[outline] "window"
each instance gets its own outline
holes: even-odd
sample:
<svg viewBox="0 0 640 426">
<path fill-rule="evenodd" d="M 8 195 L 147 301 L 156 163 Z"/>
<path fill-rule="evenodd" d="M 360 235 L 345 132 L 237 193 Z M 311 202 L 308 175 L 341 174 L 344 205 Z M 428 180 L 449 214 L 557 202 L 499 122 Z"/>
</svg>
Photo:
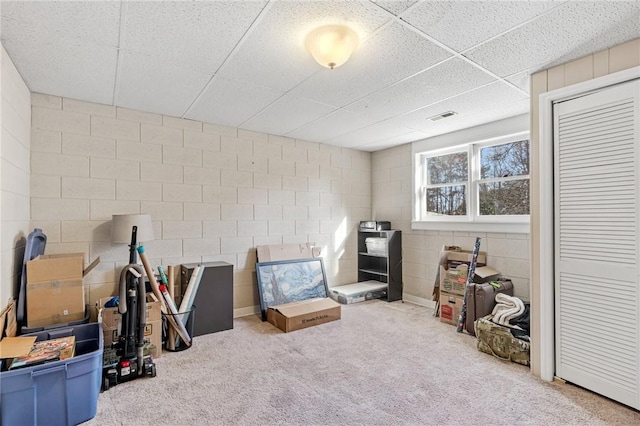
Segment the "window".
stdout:
<svg viewBox="0 0 640 426">
<path fill-rule="evenodd" d="M 437 223 L 512 223 L 529 224 L 529 142 L 527 133 L 512 136 L 476 142 L 452 148 L 416 153 L 416 203 L 414 222 Z"/>
<path fill-rule="evenodd" d="M 480 164 L 478 186 L 479 216 L 486 216 L 529 215 L 529 140 L 520 140 L 503 144 L 478 147 Z"/>
<path fill-rule="evenodd" d="M 467 152 L 453 152 L 455 153 L 441 155 L 430 157 L 425 157 L 426 161 L 426 215 L 432 215 L 461 216 L 467 216 L 467 193 L 468 171 L 468 156 Z"/>
</svg>

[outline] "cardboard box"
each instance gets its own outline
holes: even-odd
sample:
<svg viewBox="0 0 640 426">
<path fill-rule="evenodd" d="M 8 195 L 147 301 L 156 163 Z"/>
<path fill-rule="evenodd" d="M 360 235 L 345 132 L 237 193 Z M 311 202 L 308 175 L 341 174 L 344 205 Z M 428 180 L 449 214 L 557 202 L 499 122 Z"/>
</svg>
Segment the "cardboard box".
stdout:
<svg viewBox="0 0 640 426">
<path fill-rule="evenodd" d="M 26 294 L 27 316 L 27 324 L 28 328 L 45 326 L 81 320 L 85 317 L 85 303 L 83 283 L 83 278 L 100 262 L 100 257 L 84 269 L 84 253 L 72 253 L 70 254 L 41 255 L 32 260 L 27 262 L 26 269 L 27 277 Z"/>
<path fill-rule="evenodd" d="M 460 295 L 464 295 L 466 282 L 468 277 L 468 266 L 465 264 L 461 264 L 454 268 L 445 269 L 444 267 L 440 266 L 440 288 L 442 292 Z M 475 283 L 482 283 L 498 279 L 500 272 L 488 266 L 484 266 L 482 267 L 477 267 L 474 274 L 473 281 Z"/>
<path fill-rule="evenodd" d="M 445 323 L 453 325 L 457 325 L 458 320 L 463 301 L 463 297 L 455 294 L 446 293 L 441 291 L 439 300 L 440 304 L 440 320 Z"/>
<path fill-rule="evenodd" d="M 319 257 L 321 253 L 320 247 L 315 247 L 313 243 L 303 243 L 299 244 L 291 244 L 275 245 L 257 246 L 257 256 L 258 262 L 264 262 L 295 259 L 301 259 Z"/>
<path fill-rule="evenodd" d="M 341 317 L 341 305 L 329 298 L 316 298 L 307 300 L 269 307 L 267 311 L 267 320 L 275 326 L 285 332 L 289 332 L 340 319 Z"/>
<path fill-rule="evenodd" d="M 479 284 L 498 279 L 501 273 L 497 270 L 488 266 L 484 266 L 482 267 L 477 267 L 474 273 L 473 282 Z"/>
<path fill-rule="evenodd" d="M 454 268 L 445 269 L 443 266 L 440 266 L 440 289 L 441 293 L 446 293 L 460 295 L 464 295 L 468 272 L 468 266 L 465 264 L 461 264 Z"/>
<path fill-rule="evenodd" d="M 102 322 L 103 333 L 104 337 L 104 348 L 111 347 L 112 343 L 116 342 L 121 333 L 122 321 L 122 314 L 119 313 L 117 307 L 105 308 L 104 304 L 109 301 L 111 297 L 97 300 L 96 307 L 98 311 L 98 321 Z M 160 302 L 155 301 L 146 303 L 147 311 L 145 322 L 145 339 L 150 340 L 148 346 L 153 345 L 156 347 L 150 352 L 154 358 L 159 358 L 161 354 L 162 344 L 162 326 Z"/>
<path fill-rule="evenodd" d="M 454 268 L 462 264 L 470 265 L 473 255 L 473 251 L 467 250 L 456 249 L 454 250 L 445 250 L 447 253 L 447 265 L 449 269 Z M 486 265 L 486 260 L 487 256 L 485 251 L 479 251 L 477 259 L 476 267 L 481 267 Z"/>
</svg>

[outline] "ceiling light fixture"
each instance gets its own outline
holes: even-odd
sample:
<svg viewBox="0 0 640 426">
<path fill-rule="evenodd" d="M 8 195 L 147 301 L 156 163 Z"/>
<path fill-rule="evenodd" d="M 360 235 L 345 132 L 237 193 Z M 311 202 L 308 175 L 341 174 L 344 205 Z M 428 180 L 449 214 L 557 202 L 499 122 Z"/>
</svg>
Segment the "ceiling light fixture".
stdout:
<svg viewBox="0 0 640 426">
<path fill-rule="evenodd" d="M 305 47 L 317 62 L 321 65 L 331 69 L 341 66 L 349 59 L 359 42 L 358 35 L 351 29 L 343 25 L 328 25 L 317 28 L 308 34 L 305 41 Z"/>
</svg>

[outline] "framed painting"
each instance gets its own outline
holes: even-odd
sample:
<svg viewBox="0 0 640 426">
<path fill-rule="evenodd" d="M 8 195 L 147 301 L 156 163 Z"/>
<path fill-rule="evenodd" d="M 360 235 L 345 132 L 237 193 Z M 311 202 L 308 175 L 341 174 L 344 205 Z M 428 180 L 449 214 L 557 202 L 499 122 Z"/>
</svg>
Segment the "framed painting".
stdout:
<svg viewBox="0 0 640 426">
<path fill-rule="evenodd" d="M 308 258 L 256 263 L 256 271 L 261 311 L 263 321 L 266 321 L 266 312 L 269 307 L 281 304 L 321 297 L 328 297 L 329 293 L 324 266 L 322 258 Z"/>
</svg>

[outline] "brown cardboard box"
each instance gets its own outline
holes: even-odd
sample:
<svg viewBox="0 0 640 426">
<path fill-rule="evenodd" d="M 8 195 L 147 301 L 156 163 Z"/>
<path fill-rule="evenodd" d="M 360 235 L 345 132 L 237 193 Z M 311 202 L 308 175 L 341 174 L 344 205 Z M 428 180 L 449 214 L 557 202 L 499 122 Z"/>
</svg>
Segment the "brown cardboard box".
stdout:
<svg viewBox="0 0 640 426">
<path fill-rule="evenodd" d="M 311 258 L 320 256 L 320 247 L 315 247 L 313 243 L 302 243 L 298 244 L 291 244 L 275 245 L 257 246 L 257 256 L 258 262 L 265 262 L 282 260 L 299 259 Z"/>
<path fill-rule="evenodd" d="M 468 266 L 465 264 L 461 264 L 454 268 L 445 269 L 444 267 L 440 266 L 440 292 L 445 293 L 460 295 L 464 295 L 468 272 Z"/>
<path fill-rule="evenodd" d="M 501 273 L 497 270 L 488 266 L 484 266 L 482 267 L 476 267 L 474 275 L 473 282 L 479 284 L 498 279 Z"/>
<path fill-rule="evenodd" d="M 454 268 L 445 269 L 444 267 L 440 266 L 440 288 L 443 292 L 460 295 L 464 295 L 466 282 L 468 277 L 468 266 L 465 264 L 461 264 Z M 473 281 L 475 283 L 482 283 L 497 279 L 501 272 L 487 266 L 477 267 L 474 274 Z"/>
<path fill-rule="evenodd" d="M 457 267 L 459 265 L 464 264 L 469 265 L 472 259 L 473 255 L 473 251 L 469 250 L 445 250 L 447 253 L 447 265 L 449 269 Z M 485 251 L 479 251 L 477 261 L 477 267 L 485 266 L 487 256 Z"/>
<path fill-rule="evenodd" d="M 461 307 L 463 302 L 463 297 L 455 294 L 445 293 L 441 289 L 439 303 L 440 301 L 440 321 L 452 325 L 456 325 L 460 314 Z"/>
<path fill-rule="evenodd" d="M 105 308 L 104 304 L 109 301 L 111 297 L 97 300 L 96 307 L 98 311 L 98 320 L 102 321 L 102 325 L 104 338 L 104 348 L 109 347 L 118 340 L 121 332 L 122 316 L 116 307 Z M 162 344 L 162 327 L 160 303 L 158 300 L 154 302 L 147 302 L 147 312 L 145 320 L 146 324 L 145 329 L 145 339 L 149 340 L 151 345 L 156 345 L 151 355 L 155 358 L 159 358 L 161 354 Z"/>
<path fill-rule="evenodd" d="M 341 318 L 341 305 L 329 298 L 316 298 L 269 307 L 267 311 L 267 320 L 278 328 L 286 332 L 297 330 L 332 321 L 337 320 Z"/>
<path fill-rule="evenodd" d="M 91 271 L 99 262 L 99 257 L 86 268 L 84 268 L 84 253 L 72 253 L 70 254 L 41 255 L 32 260 L 27 262 L 26 270 L 27 274 L 26 296 L 27 314 L 27 326 L 31 328 L 82 320 L 85 316 L 85 304 L 83 282 L 83 277 Z"/>
</svg>

